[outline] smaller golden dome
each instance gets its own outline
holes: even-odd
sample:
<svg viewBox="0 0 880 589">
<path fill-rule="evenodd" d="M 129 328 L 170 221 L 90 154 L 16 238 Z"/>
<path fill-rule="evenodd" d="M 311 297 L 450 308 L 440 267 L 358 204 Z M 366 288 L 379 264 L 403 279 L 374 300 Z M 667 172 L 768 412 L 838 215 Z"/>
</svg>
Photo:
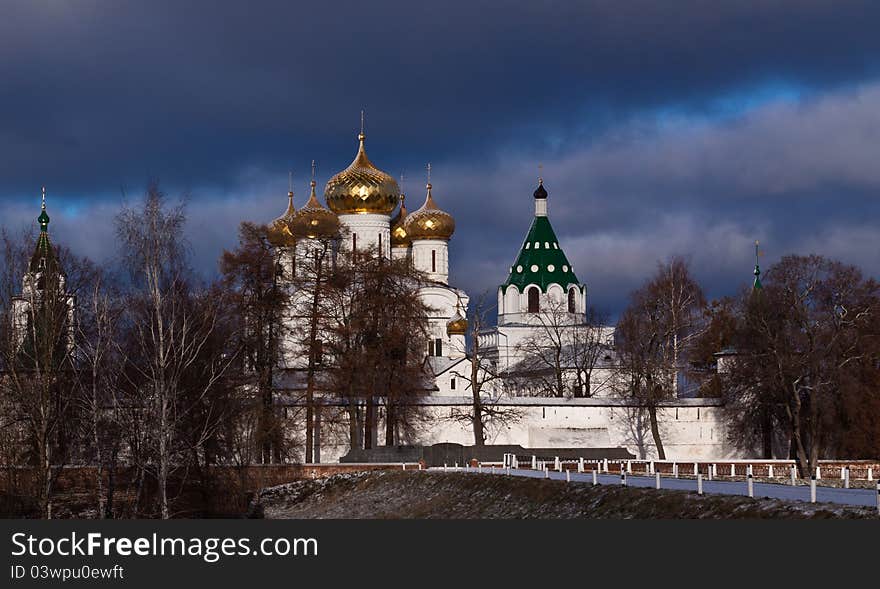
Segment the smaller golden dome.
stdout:
<svg viewBox="0 0 880 589">
<path fill-rule="evenodd" d="M 308 202 L 295 215 L 291 224 L 292 233 L 296 238 L 325 239 L 337 237 L 339 233 L 339 221 L 336 214 L 321 205 L 316 196 L 316 183 L 313 179 L 310 184 L 311 190 Z"/>
<path fill-rule="evenodd" d="M 296 213 L 293 203 L 293 192 L 289 190 L 288 195 L 289 200 L 287 209 L 283 215 L 272 222 L 268 227 L 268 238 L 270 243 L 274 246 L 281 246 L 279 247 L 291 246 L 295 244 L 295 238 L 291 231 L 291 223 Z"/>
<path fill-rule="evenodd" d="M 411 240 L 432 239 L 449 240 L 454 232 L 455 228 L 454 218 L 448 213 L 438 208 L 432 196 L 432 186 L 430 182 L 426 185 L 427 193 L 425 203 L 416 211 L 408 215 L 404 223 L 404 229 Z"/>
<path fill-rule="evenodd" d="M 468 328 L 468 321 L 456 310 L 455 315 L 447 322 L 446 327 L 448 336 L 457 335 L 466 335 Z"/>
<path fill-rule="evenodd" d="M 390 215 L 397 205 L 400 190 L 394 178 L 377 168 L 368 158 L 364 146 L 365 134 L 359 134 L 359 149 L 354 161 L 344 170 L 333 176 L 326 184 L 324 194 L 328 206 L 335 214 L 381 214 Z"/>
<path fill-rule="evenodd" d="M 391 220 L 391 243 L 392 247 L 398 247 L 407 248 L 411 246 L 411 241 L 404 227 L 404 223 L 408 213 L 405 206 L 405 195 L 402 194 L 400 198 L 401 205 L 397 214 Z"/>
</svg>

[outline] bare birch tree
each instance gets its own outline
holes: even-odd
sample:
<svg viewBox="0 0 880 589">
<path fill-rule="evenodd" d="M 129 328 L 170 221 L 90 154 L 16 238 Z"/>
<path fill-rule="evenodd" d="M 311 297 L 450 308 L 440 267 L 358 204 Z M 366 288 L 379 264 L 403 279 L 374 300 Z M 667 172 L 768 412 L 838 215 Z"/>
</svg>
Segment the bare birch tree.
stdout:
<svg viewBox="0 0 880 589">
<path fill-rule="evenodd" d="M 616 393 L 645 408 L 648 413 L 652 434 L 659 458 L 664 460 L 666 456 L 662 441 L 657 414 L 664 403 L 677 397 L 679 389 L 678 380 L 690 348 L 697 340 L 703 328 L 705 299 L 701 288 L 691 276 L 687 263 L 682 258 L 673 258 L 668 263 L 660 264 L 654 277 L 631 295 L 631 302 L 619 319 L 616 331 L 616 356 L 620 365 L 615 384 Z"/>
<path fill-rule="evenodd" d="M 205 422 L 193 422 L 195 411 L 220 381 L 233 359 L 211 349 L 212 337 L 220 319 L 221 301 L 211 296 L 193 296 L 188 282 L 183 234 L 185 219 L 183 205 L 167 209 L 164 196 L 155 182 L 148 187 L 141 206 L 137 208 L 124 208 L 117 218 L 117 231 L 125 262 L 131 273 L 133 288 L 126 305 L 132 332 L 133 355 L 129 357 L 131 391 L 152 442 L 154 466 L 158 489 L 159 513 L 164 520 L 171 516 L 168 491 L 171 473 L 182 459 L 201 446 L 209 436 L 214 416 L 210 408 Z M 197 365 L 200 370 L 198 382 L 183 382 Z"/>
</svg>

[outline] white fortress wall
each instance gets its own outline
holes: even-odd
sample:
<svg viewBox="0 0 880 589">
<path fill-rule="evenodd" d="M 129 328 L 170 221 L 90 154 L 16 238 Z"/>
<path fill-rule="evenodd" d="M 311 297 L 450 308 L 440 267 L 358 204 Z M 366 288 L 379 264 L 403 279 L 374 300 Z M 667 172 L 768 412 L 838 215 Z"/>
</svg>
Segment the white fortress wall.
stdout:
<svg viewBox="0 0 880 589">
<path fill-rule="evenodd" d="M 487 434 L 487 444 L 517 444 L 525 447 L 625 447 L 638 458 L 658 459 L 652 436 L 647 412 L 642 410 L 640 418 L 638 409 L 610 399 L 564 399 L 515 397 L 505 399 L 498 404 L 517 413 L 518 418 L 502 425 L 490 424 Z M 660 410 L 658 415 L 662 441 L 668 460 L 696 460 L 738 458 L 743 457 L 727 442 L 721 404 L 715 399 L 680 399 Z M 470 412 L 470 397 L 435 396 L 425 400 L 425 418 L 418 437 L 408 443 L 427 445 L 444 442 L 473 445 L 474 441 L 470 424 L 454 417 Z M 334 462 L 348 451 L 347 446 L 326 447 L 322 448 L 322 460 Z"/>
</svg>

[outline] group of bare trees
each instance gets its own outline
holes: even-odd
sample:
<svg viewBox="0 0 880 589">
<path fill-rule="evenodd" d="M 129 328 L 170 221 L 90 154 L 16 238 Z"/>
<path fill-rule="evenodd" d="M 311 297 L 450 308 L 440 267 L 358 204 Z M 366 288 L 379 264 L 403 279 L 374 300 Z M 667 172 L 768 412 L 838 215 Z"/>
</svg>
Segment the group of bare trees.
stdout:
<svg viewBox="0 0 880 589">
<path fill-rule="evenodd" d="M 4 232 L 0 303 L 0 458 L 6 478 L 33 472 L 22 496 L 33 496 L 41 517 L 52 517 L 57 480 L 67 466 L 87 466 L 95 488 L 93 510 L 96 517 L 139 516 L 174 517 L 176 499 L 211 467 L 319 460 L 321 427 L 346 431 L 351 448 L 369 448 L 378 443 L 380 423 L 385 427 L 384 444 L 394 444 L 407 437 L 421 418 L 411 400 L 432 390 L 425 359 L 428 310 L 417 293 L 423 279 L 406 261 L 393 261 L 369 251 L 340 252 L 338 238 L 314 239 L 283 252 L 269 241 L 267 227 L 243 222 L 237 249 L 222 253 L 218 278 L 204 281 L 189 266 L 184 205 L 169 202 L 156 184 L 150 185 L 141 201 L 124 207 L 116 217 L 117 255 L 105 268 L 75 257 L 41 233 L 35 255 L 33 235 L 14 237 Z M 125 511 L 117 499 L 125 494 Z"/>
<path fill-rule="evenodd" d="M 821 458 L 871 458 L 880 453 L 880 401 L 877 394 L 880 374 L 880 288 L 875 280 L 864 277 L 858 268 L 818 256 L 786 256 L 767 271 L 762 286 L 717 306 L 711 315 L 709 338 L 727 340 L 728 366 L 717 375 L 717 386 L 725 398 L 732 438 L 744 448 L 760 450 L 765 457 L 780 456 L 795 459 L 803 476 L 808 476 Z"/>
<path fill-rule="evenodd" d="M 796 459 L 803 476 L 813 471 L 819 458 L 870 458 L 880 453 L 880 402 L 876 393 L 880 375 L 880 288 L 875 280 L 864 277 L 858 268 L 817 256 L 785 256 L 767 271 L 762 282 L 736 296 L 708 302 L 685 261 L 677 257 L 659 265 L 656 274 L 634 293 L 616 325 L 614 355 L 617 366 L 613 390 L 628 403 L 631 420 L 649 429 L 660 459 L 665 456 L 658 414 L 669 401 L 682 396 L 723 397 L 729 441 L 747 452 Z"/>
<path fill-rule="evenodd" d="M 228 294 L 214 285 L 200 284 L 187 266 L 183 206 L 170 207 L 156 184 L 152 184 L 139 204 L 124 207 L 116 219 L 119 270 L 76 259 L 64 248 L 49 242 L 47 233 L 41 233 L 34 254 L 34 239 L 14 239 L 5 234 L 0 363 L 0 402 L 3 408 L 2 437 L 12 443 L 2 446 L 4 467 L 30 466 L 36 475 L 37 505 L 42 517 L 52 517 L 54 485 L 65 465 L 90 465 L 94 470 L 95 516 L 113 516 L 117 469 L 124 466 L 134 499 L 133 513 L 172 516 L 171 479 L 180 481 L 182 471 L 215 463 L 222 450 L 225 420 L 230 419 L 230 399 L 237 375 L 233 368 L 239 354 L 228 343 L 235 327 L 226 314 Z M 147 486 L 156 489 L 149 506 L 145 492 Z"/>
</svg>

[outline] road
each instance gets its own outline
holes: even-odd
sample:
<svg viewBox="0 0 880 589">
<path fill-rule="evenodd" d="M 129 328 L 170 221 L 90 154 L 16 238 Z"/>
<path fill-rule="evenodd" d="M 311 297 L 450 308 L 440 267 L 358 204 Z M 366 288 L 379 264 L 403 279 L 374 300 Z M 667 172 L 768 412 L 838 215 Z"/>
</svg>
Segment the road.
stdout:
<svg viewBox="0 0 880 589">
<path fill-rule="evenodd" d="M 867 489 L 847 489 L 817 486 L 817 502 L 824 502 L 863 507 L 877 507 L 878 495 L 877 490 Z M 753 482 L 754 497 L 759 498 L 764 497 L 792 501 L 810 501 L 810 485 L 791 486 L 791 485 Z M 711 493 L 746 496 L 748 492 L 746 481 L 710 481 L 703 478 L 703 493 Z M 661 480 L 661 488 L 696 492 L 697 484 L 696 479 L 687 479 L 664 476 Z M 628 486 L 654 488 L 656 477 L 630 474 L 626 476 Z M 597 474 L 598 484 L 609 485 L 621 485 L 620 474 Z M 524 469 L 510 469 L 510 475 L 534 478 L 544 478 L 544 472 Z M 592 473 L 581 473 L 571 472 L 571 482 L 592 483 Z M 473 469 L 458 471 L 478 474 L 504 474 L 505 470 L 500 468 L 490 469 L 485 467 L 480 471 Z M 549 471 L 549 478 L 557 480 L 566 480 L 566 472 Z"/>
</svg>

